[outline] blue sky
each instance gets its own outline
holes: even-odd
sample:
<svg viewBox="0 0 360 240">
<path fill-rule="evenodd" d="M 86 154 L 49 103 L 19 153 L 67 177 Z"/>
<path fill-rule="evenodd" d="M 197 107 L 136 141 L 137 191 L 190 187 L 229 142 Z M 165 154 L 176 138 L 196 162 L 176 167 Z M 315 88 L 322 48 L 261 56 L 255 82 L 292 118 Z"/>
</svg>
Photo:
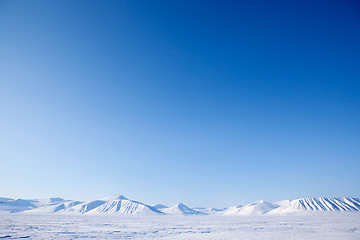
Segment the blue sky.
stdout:
<svg viewBox="0 0 360 240">
<path fill-rule="evenodd" d="M 174 204 L 179 201 L 192 206 L 209 206 L 222 207 L 247 203 L 261 199 L 269 201 L 322 196 L 359 196 L 360 140 L 360 5 L 355 1 L 200 1 L 2 1 L 0 5 L 0 167 L 1 196 L 30 198 L 60 196 L 71 199 L 89 200 L 118 193 L 148 203 Z"/>
</svg>

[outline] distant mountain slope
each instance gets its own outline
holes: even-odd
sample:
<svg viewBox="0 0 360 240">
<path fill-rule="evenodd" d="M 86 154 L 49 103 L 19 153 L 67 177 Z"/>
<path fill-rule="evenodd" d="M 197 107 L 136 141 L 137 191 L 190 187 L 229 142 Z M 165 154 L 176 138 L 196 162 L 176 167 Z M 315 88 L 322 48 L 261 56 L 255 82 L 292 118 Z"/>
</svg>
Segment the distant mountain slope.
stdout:
<svg viewBox="0 0 360 240">
<path fill-rule="evenodd" d="M 11 200 L 15 200 L 11 198 L 0 197 L 0 203 L 3 203 Z"/>
<path fill-rule="evenodd" d="M 15 199 L 11 199 L 9 200 L 1 201 L 0 204 L 0 211 L 13 213 L 25 211 L 33 209 L 37 207 L 34 203 L 35 203 L 34 200 L 29 200 L 19 199 L 13 200 Z"/>
<path fill-rule="evenodd" d="M 69 208 L 68 209 L 64 209 L 58 212 L 63 213 L 67 213 L 80 214 L 84 214 L 106 203 L 106 201 L 100 200 L 95 200 L 91 201 L 85 202 Z"/>
<path fill-rule="evenodd" d="M 233 207 L 231 207 L 227 209 L 224 211 L 223 212 L 224 215 L 261 215 L 266 213 L 270 211 L 279 207 L 279 205 L 274 204 L 260 200 L 260 201 L 255 202 L 245 206 Z"/>
<path fill-rule="evenodd" d="M 68 213 L 89 214 L 148 214 L 163 214 L 162 212 L 155 208 L 139 202 L 127 199 L 127 198 L 121 195 L 116 195 L 97 200 L 83 203 L 70 208 L 67 208 L 63 210 L 59 211 L 59 213 Z"/>
<path fill-rule="evenodd" d="M 49 213 L 57 213 L 55 212 L 63 211 L 72 207 L 80 204 L 84 202 L 76 201 L 71 201 L 69 200 L 62 203 L 54 204 L 52 204 L 43 206 L 30 210 L 23 212 L 26 213 L 35 213 L 40 214 L 40 213 L 44 214 Z"/>
<path fill-rule="evenodd" d="M 164 208 L 168 208 L 169 207 L 161 204 L 158 204 L 151 206 L 159 210 L 160 210 Z"/>
<path fill-rule="evenodd" d="M 283 200 L 281 201 L 275 202 L 274 204 L 281 206 L 287 205 L 292 201 L 288 200 Z"/>
<path fill-rule="evenodd" d="M 22 212 L 31 210 L 46 206 L 55 205 L 65 202 L 67 201 L 61 198 L 40 199 L 20 199 L 0 198 L 1 199 L 0 204 L 0 211 L 4 211 L 12 213 L 18 212 Z"/>
<path fill-rule="evenodd" d="M 306 212 L 323 212 L 325 211 L 332 212 L 336 211 L 341 212 L 353 212 L 360 211 L 360 198 L 300 198 L 302 199 L 297 199 L 290 202 L 281 206 L 280 207 L 269 212 L 268 214 L 286 214 Z"/>
<path fill-rule="evenodd" d="M 92 210 L 87 213 L 89 214 L 162 214 L 162 212 L 155 208 L 144 204 L 139 202 L 129 200 L 125 199 L 118 199 L 120 200 L 115 200 L 108 202 L 107 202 Z"/>
<path fill-rule="evenodd" d="M 210 208 L 196 207 L 198 208 L 193 208 L 194 210 L 207 214 L 219 214 L 226 210 L 227 208 L 220 209 L 214 208 Z"/>
<path fill-rule="evenodd" d="M 167 214 L 178 215 L 206 215 L 206 213 L 198 211 L 188 207 L 185 205 L 181 203 L 178 204 L 172 207 L 162 209 L 163 212 Z"/>
</svg>

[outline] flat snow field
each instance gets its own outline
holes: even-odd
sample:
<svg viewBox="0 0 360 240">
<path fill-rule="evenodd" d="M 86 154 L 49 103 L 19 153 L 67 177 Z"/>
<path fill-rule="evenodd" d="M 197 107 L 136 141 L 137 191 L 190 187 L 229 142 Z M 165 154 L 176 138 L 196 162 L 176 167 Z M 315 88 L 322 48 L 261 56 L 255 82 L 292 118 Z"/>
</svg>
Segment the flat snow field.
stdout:
<svg viewBox="0 0 360 240">
<path fill-rule="evenodd" d="M 301 239 L 332 240 L 360 239 L 360 213 L 335 214 L 304 216 L 215 216 L 113 216 L 37 215 L 15 214 L 0 214 L 0 239 L 115 239 L 214 239 L 218 240 L 223 239 Z"/>
</svg>

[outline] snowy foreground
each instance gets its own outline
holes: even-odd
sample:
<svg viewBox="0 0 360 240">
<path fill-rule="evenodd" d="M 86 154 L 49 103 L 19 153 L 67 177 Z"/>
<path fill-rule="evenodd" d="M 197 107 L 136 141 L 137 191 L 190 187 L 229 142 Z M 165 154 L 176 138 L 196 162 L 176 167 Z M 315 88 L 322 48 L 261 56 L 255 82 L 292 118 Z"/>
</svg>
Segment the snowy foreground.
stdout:
<svg viewBox="0 0 360 240">
<path fill-rule="evenodd" d="M 325 240 L 336 239 L 360 239 L 360 198 L 302 198 L 271 203 L 260 200 L 244 206 L 234 206 L 223 209 L 207 208 L 191 208 L 182 203 L 169 207 L 161 204 L 151 205 L 129 199 L 121 195 L 116 195 L 100 199 L 87 201 L 65 200 L 61 198 L 39 199 L 22 199 L 0 198 L 0 239 L 133 239 L 224 239 L 307 239 Z"/>
<path fill-rule="evenodd" d="M 222 216 L 217 215 L 207 216 L 202 215 L 182 216 L 152 216 L 124 215 L 120 216 L 78 215 L 53 215 L 47 214 L 43 215 L 16 213 L 18 214 L 1 213 L 0 218 L 0 239 L 126 239 L 250 239 L 304 239 L 329 240 L 334 239 L 339 240 L 360 239 L 360 213 L 326 213 L 301 216 Z"/>
</svg>

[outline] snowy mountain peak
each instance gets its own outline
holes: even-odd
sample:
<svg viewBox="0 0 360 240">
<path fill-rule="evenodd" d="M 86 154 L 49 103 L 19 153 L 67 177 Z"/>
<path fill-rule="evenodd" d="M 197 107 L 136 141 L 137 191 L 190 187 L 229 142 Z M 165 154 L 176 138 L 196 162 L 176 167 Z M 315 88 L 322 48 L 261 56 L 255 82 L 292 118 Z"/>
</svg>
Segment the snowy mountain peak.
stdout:
<svg viewBox="0 0 360 240">
<path fill-rule="evenodd" d="M 248 205 L 254 206 L 253 205 L 263 204 L 266 203 L 266 202 L 262 200 L 259 200 L 255 202 Z"/>
<path fill-rule="evenodd" d="M 264 200 L 260 200 L 242 207 L 231 207 L 224 211 L 224 215 L 261 215 L 266 213 L 270 211 L 279 207 L 278 205 L 263 201 Z"/>
<path fill-rule="evenodd" d="M 89 210 L 89 214 L 95 214 L 99 213 L 106 214 L 158 214 L 163 214 L 162 212 L 155 208 L 147 205 L 140 202 L 129 200 L 125 198 L 120 197 L 112 201 L 109 201 L 97 207 L 90 211 Z"/>
<path fill-rule="evenodd" d="M 122 200 L 128 200 L 125 196 L 121 195 L 113 195 L 106 197 L 102 199 L 99 200 L 107 201 Z"/>
<path fill-rule="evenodd" d="M 331 212 L 337 211 L 340 212 L 349 212 L 360 211 L 360 198 L 300 198 L 302 199 L 297 199 L 289 202 L 268 213 L 271 214 L 290 214 L 315 211 L 322 212 L 326 211 Z"/>
<path fill-rule="evenodd" d="M 181 209 L 190 209 L 190 208 L 186 206 L 186 205 L 182 203 L 178 203 L 176 206 Z"/>
</svg>

